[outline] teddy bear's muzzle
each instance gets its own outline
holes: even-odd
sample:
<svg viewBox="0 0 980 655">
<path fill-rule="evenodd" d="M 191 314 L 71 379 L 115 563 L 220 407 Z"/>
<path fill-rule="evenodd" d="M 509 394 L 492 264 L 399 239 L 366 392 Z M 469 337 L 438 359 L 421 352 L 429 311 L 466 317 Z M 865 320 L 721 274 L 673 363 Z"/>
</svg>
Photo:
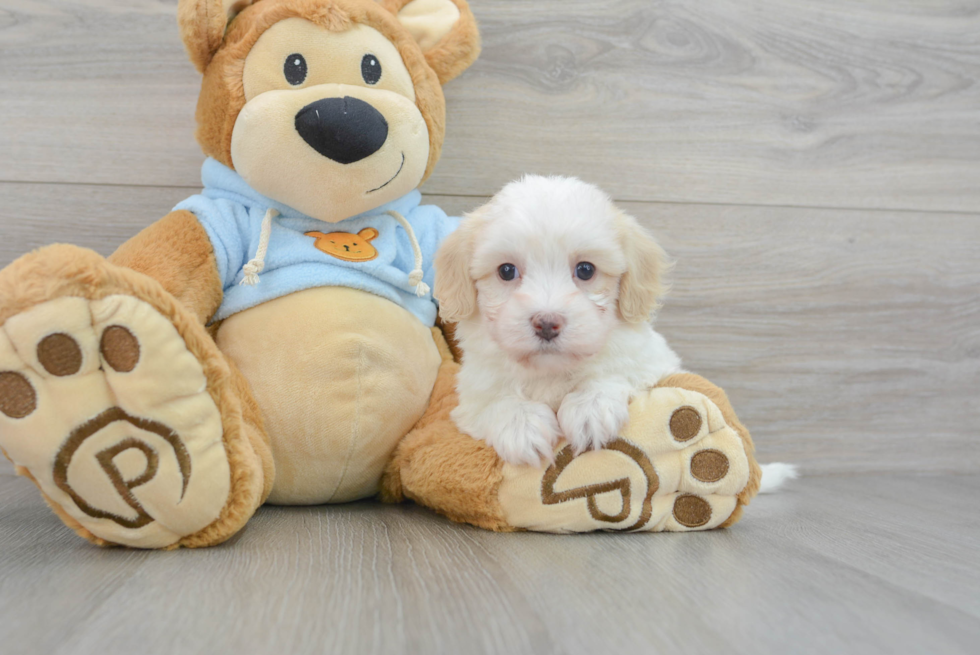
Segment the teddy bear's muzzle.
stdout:
<svg viewBox="0 0 980 655">
<path fill-rule="evenodd" d="M 295 128 L 303 140 L 323 156 L 342 164 L 350 164 L 361 160 L 378 151 L 384 144 L 388 135 L 388 124 L 381 112 L 365 101 L 350 96 L 319 99 L 303 107 L 295 116 Z"/>
</svg>

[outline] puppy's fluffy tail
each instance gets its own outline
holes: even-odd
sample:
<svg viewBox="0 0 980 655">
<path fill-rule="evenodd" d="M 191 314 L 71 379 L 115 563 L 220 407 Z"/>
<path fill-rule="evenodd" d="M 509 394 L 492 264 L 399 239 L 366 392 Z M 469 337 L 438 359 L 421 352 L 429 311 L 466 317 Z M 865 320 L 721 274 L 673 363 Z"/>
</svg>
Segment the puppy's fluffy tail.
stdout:
<svg viewBox="0 0 980 655">
<path fill-rule="evenodd" d="M 781 488 L 789 481 L 799 477 L 798 469 L 794 464 L 778 463 L 761 465 L 762 476 L 760 487 L 758 492 L 759 494 L 770 493 L 777 491 Z"/>
</svg>

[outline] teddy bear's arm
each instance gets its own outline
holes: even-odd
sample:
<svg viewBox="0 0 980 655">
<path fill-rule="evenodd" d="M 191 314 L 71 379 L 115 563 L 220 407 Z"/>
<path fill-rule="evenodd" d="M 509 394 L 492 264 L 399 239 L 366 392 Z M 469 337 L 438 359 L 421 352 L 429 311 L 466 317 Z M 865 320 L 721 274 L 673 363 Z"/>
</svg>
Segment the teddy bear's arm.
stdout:
<svg viewBox="0 0 980 655">
<path fill-rule="evenodd" d="M 111 263 L 138 271 L 155 279 L 205 324 L 220 307 L 223 296 L 221 280 L 211 243 L 206 232 L 194 214 L 185 210 L 178 210 L 171 213 L 143 230 L 121 246 L 109 259 Z"/>
</svg>

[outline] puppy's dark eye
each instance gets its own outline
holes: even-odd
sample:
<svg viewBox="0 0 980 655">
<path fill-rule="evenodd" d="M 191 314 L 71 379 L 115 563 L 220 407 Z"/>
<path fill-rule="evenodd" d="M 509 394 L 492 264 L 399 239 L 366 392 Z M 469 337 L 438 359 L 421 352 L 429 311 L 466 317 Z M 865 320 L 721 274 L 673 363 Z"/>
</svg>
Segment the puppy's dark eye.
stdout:
<svg viewBox="0 0 980 655">
<path fill-rule="evenodd" d="M 284 64 L 284 76 L 289 84 L 296 86 L 302 84 L 306 79 L 308 70 L 306 61 L 304 57 L 297 52 L 288 56 Z"/>
<path fill-rule="evenodd" d="M 382 73 L 381 65 L 377 58 L 371 54 L 367 54 L 363 56 L 361 63 L 361 69 L 362 77 L 367 84 L 374 85 L 380 80 Z"/>
<path fill-rule="evenodd" d="M 589 262 L 581 262 L 577 264 L 575 273 L 577 278 L 584 280 L 590 280 L 594 275 L 596 271 L 595 266 Z"/>
<path fill-rule="evenodd" d="M 518 275 L 517 267 L 515 265 L 508 263 L 498 266 L 498 274 L 501 279 L 505 281 L 513 281 Z"/>
</svg>

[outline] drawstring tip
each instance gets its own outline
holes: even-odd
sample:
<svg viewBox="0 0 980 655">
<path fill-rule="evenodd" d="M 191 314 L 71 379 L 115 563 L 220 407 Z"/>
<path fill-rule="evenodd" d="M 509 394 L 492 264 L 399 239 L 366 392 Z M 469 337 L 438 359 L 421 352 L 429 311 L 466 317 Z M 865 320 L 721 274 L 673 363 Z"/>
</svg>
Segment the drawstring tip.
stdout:
<svg viewBox="0 0 980 655">
<path fill-rule="evenodd" d="M 415 288 L 416 295 L 420 298 L 426 297 L 430 292 L 430 287 L 422 281 L 424 273 L 422 271 L 423 259 L 422 253 L 415 233 L 410 223 L 399 213 L 390 209 L 387 213 L 395 219 L 407 233 L 415 256 L 415 268 L 411 272 L 409 276 L 409 281 Z"/>
<path fill-rule="evenodd" d="M 409 276 L 409 282 L 415 286 L 416 295 L 421 298 L 427 296 L 430 292 L 430 287 L 425 283 L 422 280 L 424 274 L 421 269 L 414 269 Z"/>
<path fill-rule="evenodd" d="M 259 275 L 263 270 L 265 266 L 265 260 L 272 231 L 274 218 L 280 215 L 276 209 L 268 208 L 261 223 L 259 242 L 254 258 L 252 259 L 242 268 L 243 278 L 239 284 L 243 286 L 256 286 L 259 282 Z"/>
<path fill-rule="evenodd" d="M 256 286 L 259 282 L 259 274 L 264 267 L 263 263 L 253 260 L 244 266 L 242 270 L 244 275 L 239 285 L 246 286 Z"/>
</svg>

